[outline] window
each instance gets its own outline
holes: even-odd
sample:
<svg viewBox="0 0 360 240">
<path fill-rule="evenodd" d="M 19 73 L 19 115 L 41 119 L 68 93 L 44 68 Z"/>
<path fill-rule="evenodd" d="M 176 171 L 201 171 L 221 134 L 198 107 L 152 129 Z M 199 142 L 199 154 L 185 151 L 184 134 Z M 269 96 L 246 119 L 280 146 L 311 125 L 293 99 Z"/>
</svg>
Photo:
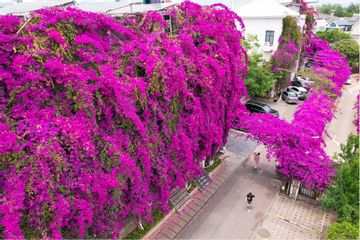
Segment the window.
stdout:
<svg viewBox="0 0 360 240">
<path fill-rule="evenodd" d="M 265 112 L 269 113 L 271 111 L 270 107 L 266 106 L 263 106 L 262 108 Z"/>
<path fill-rule="evenodd" d="M 269 42 L 271 44 L 275 43 L 274 42 L 274 31 L 266 31 L 266 35 L 265 42 Z"/>
<path fill-rule="evenodd" d="M 336 27 L 336 23 L 334 22 L 330 24 L 330 27 Z"/>
</svg>

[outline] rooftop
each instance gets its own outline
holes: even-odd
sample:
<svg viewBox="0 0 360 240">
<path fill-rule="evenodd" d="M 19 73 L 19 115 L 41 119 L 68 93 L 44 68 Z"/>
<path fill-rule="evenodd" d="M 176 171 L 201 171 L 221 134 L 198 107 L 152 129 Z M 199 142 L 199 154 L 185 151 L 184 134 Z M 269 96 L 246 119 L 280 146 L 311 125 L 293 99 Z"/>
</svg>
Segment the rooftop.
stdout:
<svg viewBox="0 0 360 240">
<path fill-rule="evenodd" d="M 74 3 L 74 1 L 70 0 L 59 0 L 59 1 L 39 2 L 35 2 L 21 3 L 13 5 L 7 5 L 1 8 L 0 9 L 0 15 L 12 14 L 17 15 L 23 15 L 28 14 L 33 11 L 46 7 L 60 6 L 69 5 Z"/>
<path fill-rule="evenodd" d="M 291 9 L 284 6 L 272 0 L 255 0 L 234 10 L 237 15 L 244 19 L 259 18 L 265 18 L 263 19 L 272 18 L 279 18 L 283 19 L 287 16 L 296 17 L 300 16 L 300 14 Z"/>
<path fill-rule="evenodd" d="M 344 20 L 334 20 L 335 23 L 340 26 L 344 26 L 351 25 L 348 21 Z"/>
</svg>

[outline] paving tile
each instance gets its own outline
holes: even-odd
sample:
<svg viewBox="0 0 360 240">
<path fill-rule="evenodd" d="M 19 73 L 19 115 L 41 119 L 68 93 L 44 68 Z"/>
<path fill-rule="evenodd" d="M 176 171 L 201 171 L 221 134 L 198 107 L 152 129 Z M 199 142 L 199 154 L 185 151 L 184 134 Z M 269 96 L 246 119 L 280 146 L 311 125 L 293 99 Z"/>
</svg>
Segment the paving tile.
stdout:
<svg viewBox="0 0 360 240">
<path fill-rule="evenodd" d="M 184 213 L 185 214 L 183 214 L 179 217 L 186 222 L 189 222 L 192 217 L 193 216 L 190 216 Z"/>
<path fill-rule="evenodd" d="M 186 209 L 184 209 L 184 214 L 188 214 L 188 215 L 192 216 L 196 215 L 197 211 L 196 211 L 192 208 L 189 206 L 188 205 Z"/>
<path fill-rule="evenodd" d="M 164 229 L 163 229 L 161 233 L 165 236 L 163 237 L 166 238 L 166 237 L 170 239 L 174 239 L 177 233 L 173 231 L 168 228 Z"/>
<path fill-rule="evenodd" d="M 260 229 L 266 229 L 270 234 L 270 236 L 266 239 L 275 239 L 273 240 L 282 239 L 319 239 L 320 236 L 316 234 L 299 227 L 293 224 L 272 216 L 266 216 L 266 217 L 262 224 Z"/>
<path fill-rule="evenodd" d="M 204 197 L 208 198 L 207 199 L 212 197 L 213 193 L 212 193 L 208 191 L 203 191 L 202 193 Z"/>
<path fill-rule="evenodd" d="M 183 220 L 179 218 L 177 218 L 173 220 L 173 223 L 182 227 L 183 228 L 186 224 L 187 223 Z"/>
<path fill-rule="evenodd" d="M 182 230 L 183 226 L 181 225 L 179 225 L 173 222 L 172 224 L 167 227 L 171 229 L 171 230 L 176 232 L 177 233 L 178 233 Z"/>
<path fill-rule="evenodd" d="M 206 188 L 205 191 L 209 192 L 209 193 L 213 194 L 218 190 L 216 189 L 215 189 L 210 186 Z"/>
<path fill-rule="evenodd" d="M 150 238 L 153 239 L 159 240 L 166 239 L 170 239 L 166 237 L 160 232 L 155 236 Z"/>
<path fill-rule="evenodd" d="M 189 208 L 190 208 L 197 212 L 201 209 L 202 205 L 194 203 L 193 202 L 190 206 L 189 204 Z"/>
<path fill-rule="evenodd" d="M 324 215 L 326 215 L 325 211 L 321 210 L 321 208 L 307 203 L 302 201 L 297 201 L 281 195 L 279 195 L 273 206 L 270 211 L 272 214 L 286 218 L 288 220 L 292 221 L 313 231 L 319 233 L 321 232 Z"/>
<path fill-rule="evenodd" d="M 209 197 L 208 197 L 204 195 L 201 195 L 197 197 L 196 200 L 197 204 L 200 205 L 204 206 L 208 200 Z"/>
<path fill-rule="evenodd" d="M 216 185 L 217 188 L 221 188 L 220 187 L 224 182 L 226 180 L 222 179 L 218 178 L 220 177 L 215 177 L 217 178 L 213 179 L 214 182 L 212 183 L 216 183 L 212 185 L 215 187 Z"/>
</svg>

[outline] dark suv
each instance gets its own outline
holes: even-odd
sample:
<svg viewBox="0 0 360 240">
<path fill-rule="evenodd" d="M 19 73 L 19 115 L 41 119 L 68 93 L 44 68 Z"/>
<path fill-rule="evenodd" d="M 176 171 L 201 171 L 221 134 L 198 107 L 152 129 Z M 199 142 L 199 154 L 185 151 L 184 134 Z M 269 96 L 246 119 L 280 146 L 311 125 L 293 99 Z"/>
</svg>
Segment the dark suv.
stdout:
<svg viewBox="0 0 360 240">
<path fill-rule="evenodd" d="M 276 117 L 279 117 L 279 112 L 276 110 L 272 109 L 267 105 L 266 104 L 254 101 L 248 101 L 245 105 L 248 110 L 252 113 L 268 113 Z"/>
</svg>

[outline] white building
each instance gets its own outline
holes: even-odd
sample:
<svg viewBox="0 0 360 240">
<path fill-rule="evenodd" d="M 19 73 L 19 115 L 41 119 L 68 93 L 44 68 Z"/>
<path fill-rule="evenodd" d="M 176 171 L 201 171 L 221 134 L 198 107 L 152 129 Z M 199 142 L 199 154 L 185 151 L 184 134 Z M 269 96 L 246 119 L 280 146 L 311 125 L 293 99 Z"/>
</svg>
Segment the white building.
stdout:
<svg viewBox="0 0 360 240">
<path fill-rule="evenodd" d="M 305 22 L 305 16 L 300 17 L 299 13 L 276 2 L 272 0 L 233 0 L 233 11 L 242 18 L 245 26 L 245 32 L 253 35 L 257 35 L 260 46 L 257 53 L 262 53 L 265 60 L 268 61 L 273 53 L 277 50 L 279 37 L 281 37 L 283 20 L 286 16 L 297 17 L 298 19 L 298 25 L 302 28 Z"/>
<path fill-rule="evenodd" d="M 353 25 L 352 32 L 350 34 L 351 38 L 360 44 L 359 28 L 359 21 Z"/>
<path fill-rule="evenodd" d="M 327 24 L 326 20 L 322 19 L 315 20 L 316 22 L 316 26 L 314 28 L 314 33 L 318 32 L 319 31 L 325 31 L 327 26 Z"/>
</svg>

